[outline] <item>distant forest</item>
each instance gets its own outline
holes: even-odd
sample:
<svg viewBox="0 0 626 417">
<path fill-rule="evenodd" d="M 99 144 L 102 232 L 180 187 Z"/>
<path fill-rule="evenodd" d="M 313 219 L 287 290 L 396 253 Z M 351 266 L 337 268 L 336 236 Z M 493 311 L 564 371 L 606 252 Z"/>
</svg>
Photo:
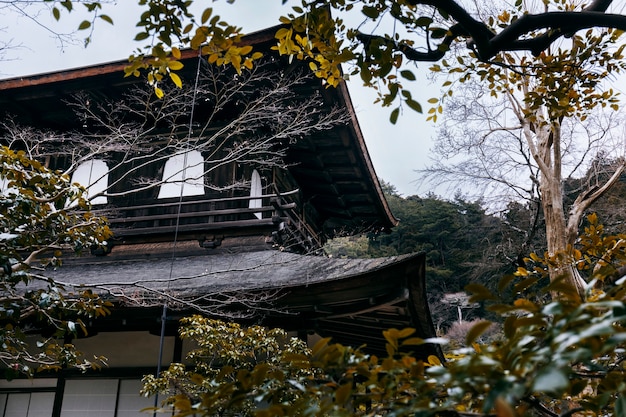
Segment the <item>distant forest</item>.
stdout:
<svg viewBox="0 0 626 417">
<path fill-rule="evenodd" d="M 465 321 L 489 315 L 479 306 L 464 303 L 462 291 L 468 283 L 475 282 L 491 287 L 495 286 L 501 277 L 514 271 L 531 252 L 543 254 L 545 250 L 545 232 L 540 201 L 509 202 L 502 211 L 488 214 L 488 210 L 481 201 L 467 201 L 460 193 L 451 202 L 435 195 L 402 197 L 393 185 L 382 181 L 383 189 L 392 211 L 401 222 L 388 234 L 368 234 L 331 240 L 326 246 L 326 252 L 332 257 L 371 257 L 390 256 L 416 252 L 425 252 L 427 256 L 427 284 L 429 300 L 435 325 L 440 332 L 445 333 L 454 322 L 459 320 L 459 312 Z M 626 233 L 626 174 L 619 182 L 593 206 L 589 214 L 595 211 L 608 234 Z M 574 195 L 581 186 L 597 176 L 597 165 L 589 178 L 567 180 L 565 186 L 566 193 L 564 197 L 566 206 L 571 202 L 569 195 Z"/>
</svg>

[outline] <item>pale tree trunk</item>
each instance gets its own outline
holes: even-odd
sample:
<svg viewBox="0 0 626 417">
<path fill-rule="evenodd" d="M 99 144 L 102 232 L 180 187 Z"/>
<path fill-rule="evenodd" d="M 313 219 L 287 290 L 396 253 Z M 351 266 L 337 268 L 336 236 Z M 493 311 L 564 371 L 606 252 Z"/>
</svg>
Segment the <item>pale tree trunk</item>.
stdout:
<svg viewBox="0 0 626 417">
<path fill-rule="evenodd" d="M 563 203 L 563 191 L 561 141 L 561 120 L 553 120 L 534 127 L 535 135 L 536 152 L 532 152 L 535 159 L 540 165 L 541 173 L 539 180 L 542 204 L 546 227 L 547 252 L 556 262 L 550 266 L 549 270 L 551 282 L 561 280 L 573 289 L 583 300 L 585 292 L 585 282 L 578 272 L 570 255 L 578 233 L 571 234 L 567 232 L 567 221 Z"/>
<path fill-rule="evenodd" d="M 541 198 L 546 227 L 547 252 L 555 260 L 555 264 L 551 265 L 549 269 L 550 277 L 551 282 L 561 279 L 571 287 L 583 300 L 585 291 L 585 282 L 580 275 L 577 270 L 570 255 L 577 233 L 570 235 L 567 231 L 565 213 L 563 205 L 563 195 L 562 182 L 560 177 L 542 175 L 539 180 L 540 184 Z"/>
<path fill-rule="evenodd" d="M 516 99 L 513 95 L 509 95 L 515 113 L 522 127 L 523 132 L 533 158 L 540 170 L 540 175 L 538 179 L 541 198 L 546 227 L 547 252 L 555 262 L 548 268 L 551 282 L 562 280 L 584 300 L 585 282 L 578 272 L 570 255 L 577 233 L 568 233 L 568 223 L 563 204 L 562 156 L 561 151 L 561 120 L 551 120 L 543 112 L 541 107 L 530 109 Z M 526 96 L 528 93 L 528 85 L 524 82 L 523 89 Z"/>
<path fill-rule="evenodd" d="M 539 185 L 546 226 L 547 252 L 555 261 L 554 265 L 549 268 L 551 282 L 561 279 L 573 289 L 584 300 L 586 283 L 575 266 L 575 260 L 571 257 L 573 247 L 578 236 L 579 227 L 586 210 L 614 184 L 618 181 L 626 166 L 623 158 L 610 178 L 603 184 L 589 189 L 577 196 L 567 216 L 563 204 L 563 191 L 561 137 L 561 120 L 546 120 L 540 109 L 534 110 L 529 117 L 529 112 L 527 108 L 525 112 L 516 112 L 533 157 L 540 169 Z"/>
</svg>

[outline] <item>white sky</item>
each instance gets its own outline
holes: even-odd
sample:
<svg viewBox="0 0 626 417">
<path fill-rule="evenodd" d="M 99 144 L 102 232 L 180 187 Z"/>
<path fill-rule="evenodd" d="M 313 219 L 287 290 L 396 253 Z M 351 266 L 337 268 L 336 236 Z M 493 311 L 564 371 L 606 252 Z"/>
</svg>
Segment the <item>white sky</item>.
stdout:
<svg viewBox="0 0 626 417">
<path fill-rule="evenodd" d="M 112 26 L 103 21 L 97 22 L 91 43 L 86 49 L 80 44 L 76 45 L 66 44 L 62 48 L 52 34 L 29 19 L 5 8 L 0 8 L 0 40 L 12 40 L 12 44 L 20 44 L 20 48 L 8 50 L 0 61 L 0 79 L 42 73 L 125 59 L 137 48 L 144 44 L 132 41 L 137 31 L 135 25 L 139 15 L 135 1 L 119 0 L 115 6 L 105 6 L 105 13 L 113 18 L 116 25 Z M 418 188 L 419 175 L 413 170 L 423 168 L 427 165 L 431 139 L 436 129 L 431 122 L 426 122 L 426 117 L 407 109 L 394 126 L 389 121 L 390 108 L 385 108 L 372 104 L 375 97 L 374 92 L 361 86 L 360 80 L 349 81 L 348 86 L 367 145 L 378 176 L 396 186 L 399 192 L 405 196 L 417 194 L 424 196 L 429 189 Z M 277 24 L 279 15 L 288 13 L 290 8 L 281 5 L 281 0 L 237 0 L 232 6 L 222 0 L 214 3 L 197 1 L 195 3 L 214 7 L 230 23 L 242 26 L 247 34 Z M 50 11 L 43 11 L 38 20 L 48 23 L 53 30 L 70 32 L 83 19 L 78 13 L 65 14 L 57 24 L 51 17 Z M 414 96 L 427 110 L 427 99 L 437 95 L 437 88 L 430 85 L 425 78 L 417 80 L 412 90 Z M 421 68 L 427 68 L 429 64 L 422 64 Z M 82 38 L 84 33 L 79 33 L 77 37 Z"/>
</svg>

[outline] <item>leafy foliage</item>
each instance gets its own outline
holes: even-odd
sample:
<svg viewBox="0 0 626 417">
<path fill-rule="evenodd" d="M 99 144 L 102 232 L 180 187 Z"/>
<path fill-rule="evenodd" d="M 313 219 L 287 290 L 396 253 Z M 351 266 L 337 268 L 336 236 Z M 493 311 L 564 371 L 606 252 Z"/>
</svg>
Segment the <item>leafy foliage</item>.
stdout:
<svg viewBox="0 0 626 417">
<path fill-rule="evenodd" d="M 336 86 L 344 77 L 341 66 L 349 66 L 348 75 L 359 75 L 364 84 L 378 91 L 377 102 L 384 106 L 394 106 L 389 118 L 394 124 L 403 108 L 421 112 L 423 106 L 413 98 L 412 91 L 416 77 L 412 62 L 438 62 L 465 43 L 472 50 L 472 62 L 492 62 L 498 65 L 508 65 L 511 51 L 534 57 L 561 73 L 566 72 L 577 78 L 578 67 L 570 65 L 566 58 L 580 56 L 584 58 L 597 56 L 599 64 L 611 72 L 611 66 L 618 65 L 603 52 L 598 53 L 597 35 L 590 30 L 581 36 L 574 35 L 579 31 L 596 27 L 626 30 L 626 16 L 606 13 L 612 1 L 596 1 L 581 7 L 578 2 L 557 0 L 541 2 L 537 10 L 526 10 L 527 2 L 515 1 L 515 7 L 497 14 L 487 13 L 484 21 L 474 17 L 484 15 L 454 0 L 341 0 L 284 2 L 295 3 L 290 12 L 277 19 L 283 26 L 276 31 L 276 50 L 282 55 L 306 61 L 313 72 L 330 86 Z M 192 0 L 140 0 L 143 11 L 136 24 L 140 29 L 134 40 L 147 43 L 132 56 L 125 75 L 137 75 L 145 68 L 157 95 L 164 95 L 160 84 L 168 79 L 180 87 L 181 80 L 176 73 L 182 66 L 180 48 L 187 45 L 206 56 L 211 63 L 232 65 L 238 72 L 243 68 L 250 68 L 262 54 L 241 43 L 242 29 L 223 20 L 210 7 L 195 15 Z M 105 1 L 45 0 L 52 4 L 53 17 L 60 19 L 62 10 L 72 12 L 74 4 L 83 3 L 93 17 L 80 23 L 79 30 L 92 29 L 97 18 L 111 23 L 111 19 L 100 11 Z M 571 89 L 568 96 L 559 95 L 554 98 L 565 112 L 574 111 L 596 103 L 585 90 Z M 547 49 L 564 36 L 573 39 L 570 46 L 554 54 Z M 519 63 L 520 73 L 533 69 L 536 63 L 533 58 Z M 443 108 L 438 105 L 429 110 L 429 117 L 435 121 Z M 535 72 L 536 76 L 554 79 L 554 74 Z M 596 93 L 603 100 L 609 99 L 613 92 Z M 544 84 L 560 88 L 559 82 Z"/>
<path fill-rule="evenodd" d="M 422 251 L 427 254 L 428 297 L 436 328 L 443 333 L 458 320 L 457 306 L 446 302 L 443 295 L 460 292 L 468 283 L 478 283 L 496 292 L 499 278 L 512 273 L 520 266 L 526 266 L 524 253 L 532 252 L 543 254 L 546 247 L 543 217 L 537 214 L 535 206 L 511 202 L 500 213 L 488 214 L 485 206 L 480 202 L 469 202 L 459 195 L 454 201 L 447 201 L 434 195 L 401 197 L 391 184 L 382 181 L 382 186 L 391 209 L 400 222 L 389 234 L 376 234 L 335 239 L 326 244 L 325 250 L 334 257 L 370 257 L 389 256 Z M 620 203 L 625 182 L 621 180 L 594 204 L 600 218 L 608 218 L 610 222 L 602 227 L 603 232 L 613 236 L 626 233 Z M 577 193 L 582 183 L 596 182 L 594 172 L 607 176 L 602 167 L 606 164 L 609 171 L 613 166 L 612 161 L 605 161 L 602 165 L 594 167 L 583 179 L 567 179 L 565 206 L 570 206 L 572 199 L 567 196 Z M 469 320 L 482 317 L 498 320 L 488 310 L 469 305 L 463 307 L 463 318 Z"/>
<path fill-rule="evenodd" d="M 181 52 L 176 44 L 187 44 L 207 57 L 209 63 L 219 65 L 231 65 L 240 75 L 243 68 L 252 68 L 253 62 L 263 56 L 260 52 L 253 52 L 250 45 L 241 45 L 242 32 L 240 28 L 228 24 L 215 15 L 212 8 L 205 9 L 198 24 L 189 10 L 192 1 L 142 0 L 138 3 L 146 8 L 137 25 L 141 30 L 134 39 L 138 41 L 151 40 L 151 44 L 136 54 L 129 57 L 129 64 L 125 69 L 125 76 L 139 76 L 142 69 L 148 69 L 148 82 L 154 87 L 156 95 L 160 98 L 165 94 L 160 84 L 165 78 L 171 80 L 178 88 L 182 88 L 182 81 L 175 71 L 182 69 Z"/>
<path fill-rule="evenodd" d="M 147 378 L 146 392 L 165 388 L 166 382 L 179 390 L 166 401 L 168 413 L 174 410 L 175 416 L 198 415 L 206 416 L 238 414 L 258 416 L 381 416 L 479 416 L 484 415 L 513 416 L 519 415 L 558 416 L 584 415 L 589 416 L 621 415 L 626 397 L 626 375 L 623 364 L 624 345 L 626 341 L 625 277 L 609 284 L 603 271 L 610 263 L 614 269 L 624 264 L 626 254 L 625 235 L 604 236 L 595 216 L 589 216 L 589 224 L 581 238 L 581 250 L 572 253 L 581 270 L 589 271 L 591 278 L 585 301 L 561 283 L 542 280 L 550 260 L 533 255 L 527 260 L 537 267 L 505 276 L 494 291 L 478 284 L 468 287 L 474 301 L 488 302 L 488 308 L 500 316 L 504 323 L 503 336 L 496 340 L 482 344 L 477 341 L 492 327 L 489 321 L 478 321 L 467 333 L 465 343 L 468 347 L 453 350 L 444 365 L 436 357 L 420 358 L 410 354 L 411 347 L 425 343 L 442 343 L 442 340 L 423 340 L 416 337 L 413 329 L 390 329 L 384 332 L 388 355 L 383 358 L 365 355 L 360 349 L 331 343 L 328 339 L 321 339 L 310 351 L 300 348 L 294 351 L 291 344 L 267 358 L 257 355 L 241 357 L 238 336 L 253 337 L 255 341 L 246 340 L 243 348 L 255 352 L 258 344 L 266 346 L 269 330 L 257 327 L 251 332 L 198 318 L 187 319 L 181 335 L 195 337 L 201 348 L 190 355 L 198 373 L 180 373 L 181 365 L 173 365 L 174 370 L 160 379 Z"/>
<path fill-rule="evenodd" d="M 308 350 L 305 343 L 298 339 L 288 337 L 286 333 L 278 328 L 270 330 L 259 326 L 243 327 L 238 324 L 209 319 L 196 315 L 181 320 L 180 337 L 194 342 L 198 346 L 186 356 L 192 366 L 174 363 L 158 377 L 148 375 L 144 379 L 144 393 L 170 392 L 170 385 L 178 393 L 166 399 L 164 407 L 177 409 L 179 416 L 194 415 L 200 406 L 209 415 L 227 416 L 249 414 L 258 402 L 278 403 L 298 401 L 301 396 L 298 387 L 300 382 L 313 374 L 297 364 L 297 358 L 305 358 Z M 200 398 L 202 406 L 193 403 Z"/>
<path fill-rule="evenodd" d="M 493 97 L 512 95 L 516 91 L 523 90 L 527 110 L 524 115 L 532 123 L 545 123 L 556 119 L 573 118 L 584 120 L 596 106 L 609 106 L 617 111 L 618 106 L 617 92 L 610 88 L 604 88 L 602 83 L 608 78 L 624 71 L 623 53 L 626 46 L 621 39 L 623 32 L 618 30 L 599 31 L 590 29 L 584 32 L 573 35 L 567 46 L 557 45 L 533 57 L 512 53 L 504 53 L 487 62 L 476 61 L 475 52 L 465 56 L 458 56 L 456 60 L 444 61 L 429 68 L 435 72 L 444 71 L 455 76 L 461 84 L 474 76 L 484 82 Z M 520 14 L 529 13 L 520 1 L 513 10 L 505 10 L 498 16 L 489 18 L 489 24 L 494 31 L 498 27 L 509 26 L 518 19 Z M 556 2 L 554 6 L 574 11 L 578 7 L 574 4 Z M 448 94 L 452 94 L 455 82 L 451 80 L 444 85 L 449 86 Z M 534 110 L 540 108 L 546 109 L 545 114 L 536 114 Z"/>
<path fill-rule="evenodd" d="M 90 215 L 88 202 L 83 198 L 84 189 L 70 182 L 68 176 L 48 169 L 37 161 L 29 159 L 23 151 L 14 151 L 2 146 L 0 152 L 0 259 L 2 266 L 0 270 L 0 341 L 2 345 L 0 360 L 11 370 L 28 373 L 41 369 L 59 368 L 63 366 L 77 366 L 83 368 L 95 366 L 102 358 L 92 362 L 81 357 L 67 341 L 79 332 L 86 332 L 80 316 L 95 317 L 108 314 L 109 303 L 90 291 L 69 294 L 61 285 L 38 274 L 36 268 L 38 264 L 61 265 L 60 256 L 64 250 L 78 251 L 102 245 L 111 234 L 104 219 Z M 43 330 L 51 337 L 42 339 L 27 336 L 31 333 Z"/>
<path fill-rule="evenodd" d="M 616 165 L 611 176 L 599 186 L 581 190 L 567 212 L 563 205 L 563 172 L 567 165 L 572 138 L 568 138 L 564 132 L 582 125 L 582 138 L 587 144 L 583 151 L 571 157 L 571 170 L 585 165 L 589 154 L 593 157 L 596 139 L 611 129 L 601 130 L 598 125 L 582 124 L 600 108 L 618 110 L 618 94 L 606 82 L 624 71 L 622 30 L 589 30 L 569 34 L 571 42 L 557 42 L 533 56 L 506 51 L 487 61 L 477 60 L 476 50 L 460 56 L 454 61 L 443 60 L 430 70 L 448 73 L 449 95 L 459 83 L 477 82 L 473 90 L 481 97 L 486 90 L 493 97 L 502 99 L 501 105 L 490 110 L 483 97 L 478 98 L 477 111 L 464 110 L 464 102 L 460 108 L 457 132 L 444 134 L 441 149 L 452 148 L 451 157 L 468 154 L 446 171 L 477 181 L 491 182 L 530 200 L 540 199 L 545 223 L 546 247 L 551 254 L 564 253 L 572 246 L 585 213 L 600 196 L 615 183 L 626 167 L 623 161 Z M 550 265 L 552 279 L 566 275 L 566 281 L 577 288 L 582 298 L 584 283 L 567 257 L 555 257 Z M 528 10 L 525 2 L 517 2 L 512 10 L 506 10 L 489 20 L 488 24 L 494 31 L 501 27 L 512 27 Z M 581 10 L 585 7 L 572 2 L 546 3 L 547 9 L 566 11 Z M 478 127 L 466 129 L 466 119 L 477 118 Z M 443 162 L 430 171 L 436 177 L 437 172 L 446 172 Z M 457 138 L 458 130 L 464 130 L 471 134 Z M 529 36 L 541 36 L 533 30 Z M 594 130 L 601 131 L 596 137 Z"/>
</svg>

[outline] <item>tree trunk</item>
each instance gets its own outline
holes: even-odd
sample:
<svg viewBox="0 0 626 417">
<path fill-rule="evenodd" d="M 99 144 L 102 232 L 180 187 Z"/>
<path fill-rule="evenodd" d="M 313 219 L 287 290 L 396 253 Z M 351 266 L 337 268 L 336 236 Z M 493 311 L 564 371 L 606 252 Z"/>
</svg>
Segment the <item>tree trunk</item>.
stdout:
<svg viewBox="0 0 626 417">
<path fill-rule="evenodd" d="M 559 178 L 549 178 L 542 175 L 540 181 L 540 186 L 542 194 L 542 199 L 546 228 L 547 250 L 549 255 L 554 258 L 555 264 L 550 266 L 549 270 L 551 283 L 561 279 L 572 287 L 581 298 L 584 299 L 585 287 L 585 283 L 575 267 L 569 253 L 574 242 L 568 242 L 565 215 L 563 206 L 562 187 L 562 183 Z"/>
<path fill-rule="evenodd" d="M 576 269 L 570 254 L 574 242 L 567 230 L 567 223 L 563 203 L 563 186 L 561 168 L 561 151 L 560 146 L 561 140 L 560 121 L 556 120 L 535 127 L 536 149 L 535 157 L 541 169 L 541 173 L 539 181 L 546 227 L 547 250 L 549 255 L 555 262 L 549 266 L 550 282 L 561 280 L 567 284 L 584 300 L 585 282 Z"/>
</svg>

